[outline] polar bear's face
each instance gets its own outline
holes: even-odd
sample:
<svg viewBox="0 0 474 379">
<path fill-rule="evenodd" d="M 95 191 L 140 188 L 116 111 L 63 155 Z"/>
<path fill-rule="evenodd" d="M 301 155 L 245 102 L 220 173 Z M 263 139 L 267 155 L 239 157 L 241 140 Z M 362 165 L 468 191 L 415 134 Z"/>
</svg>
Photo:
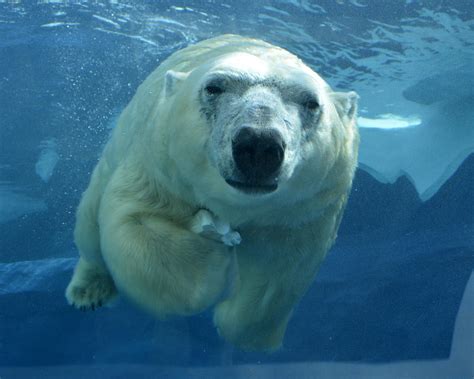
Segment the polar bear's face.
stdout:
<svg viewBox="0 0 474 379">
<path fill-rule="evenodd" d="M 300 159 L 301 145 L 312 135 L 321 115 L 321 109 L 318 93 L 314 87 L 294 78 L 290 80 L 275 74 L 275 70 L 269 70 L 268 65 L 252 57 L 252 67 L 235 67 L 235 62 L 248 62 L 249 58 L 245 60 L 232 58 L 222 62 L 208 73 L 202 83 L 199 93 L 200 111 L 210 125 L 211 135 L 208 146 L 209 157 L 227 184 L 245 193 L 256 194 L 268 193 L 277 190 L 279 183 L 289 179 Z"/>
<path fill-rule="evenodd" d="M 299 61 L 284 62 L 273 62 L 245 53 L 233 53 L 220 59 L 211 66 L 196 70 L 185 78 L 194 85 L 185 87 L 183 92 L 188 100 L 185 113 L 194 108 L 192 120 L 200 119 L 198 130 L 207 134 L 204 146 L 206 159 L 221 178 L 221 182 L 215 180 L 211 186 L 218 187 L 220 196 L 225 196 L 225 192 L 237 192 L 243 195 L 259 196 L 276 192 L 285 188 L 305 187 L 308 183 L 300 185 L 298 177 L 312 178 L 314 188 L 318 179 L 323 179 L 335 156 L 334 152 L 342 141 L 333 129 L 342 129 L 330 87 L 319 76 Z M 200 172 L 209 185 L 211 174 Z M 351 107 L 355 109 L 355 101 L 345 99 L 341 104 L 354 102 Z M 200 138 L 191 136 L 195 131 L 188 133 L 188 139 Z M 184 141 L 190 149 L 193 141 Z M 184 128 L 190 128 L 189 121 Z"/>
</svg>

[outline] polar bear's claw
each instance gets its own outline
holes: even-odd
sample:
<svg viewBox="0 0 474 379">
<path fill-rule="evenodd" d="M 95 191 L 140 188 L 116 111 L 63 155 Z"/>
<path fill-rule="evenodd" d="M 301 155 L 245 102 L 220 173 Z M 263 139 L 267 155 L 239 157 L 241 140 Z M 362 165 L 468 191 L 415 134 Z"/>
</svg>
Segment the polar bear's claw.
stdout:
<svg viewBox="0 0 474 379">
<path fill-rule="evenodd" d="M 66 290 L 66 297 L 69 304 L 82 311 L 94 310 L 111 301 L 117 294 L 116 288 L 112 279 L 108 273 L 98 270 L 94 266 L 85 264 L 84 262 L 80 262 L 71 282 Z"/>
<path fill-rule="evenodd" d="M 74 286 L 68 287 L 66 294 L 69 304 L 82 311 L 94 310 L 103 306 L 103 304 L 107 303 L 116 296 L 116 292 L 115 288 L 108 285 L 104 285 L 104 283 L 89 283 L 89 286 L 85 287 L 79 286 Z"/>
</svg>

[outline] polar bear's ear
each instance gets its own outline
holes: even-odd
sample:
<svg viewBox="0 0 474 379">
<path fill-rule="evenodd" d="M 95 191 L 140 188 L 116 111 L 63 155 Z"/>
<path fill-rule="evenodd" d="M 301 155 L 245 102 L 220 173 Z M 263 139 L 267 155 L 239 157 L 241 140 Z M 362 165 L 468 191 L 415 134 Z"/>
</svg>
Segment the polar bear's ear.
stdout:
<svg viewBox="0 0 474 379">
<path fill-rule="evenodd" d="M 165 75 L 164 92 L 165 97 L 169 97 L 173 95 L 174 94 L 178 84 L 186 79 L 188 75 L 188 73 L 182 72 L 172 71 L 174 70 L 168 70 Z"/>
<path fill-rule="evenodd" d="M 333 92 L 331 95 L 333 101 L 336 107 L 338 113 L 341 118 L 346 117 L 352 119 L 356 114 L 357 110 L 357 106 L 359 97 L 357 93 L 353 91 L 348 92 Z"/>
</svg>

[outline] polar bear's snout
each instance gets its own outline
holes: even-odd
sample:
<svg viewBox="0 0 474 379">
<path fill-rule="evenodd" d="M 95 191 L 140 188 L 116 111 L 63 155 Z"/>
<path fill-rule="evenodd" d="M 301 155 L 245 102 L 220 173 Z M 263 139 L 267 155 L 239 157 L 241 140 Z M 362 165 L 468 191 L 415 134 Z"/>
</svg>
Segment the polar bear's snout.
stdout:
<svg viewBox="0 0 474 379">
<path fill-rule="evenodd" d="M 267 186 L 269 190 L 274 187 L 276 190 L 277 177 L 283 163 L 286 145 L 281 134 L 276 129 L 260 128 L 244 125 L 238 131 L 232 142 L 232 155 L 237 169 L 245 184 L 249 186 Z"/>
</svg>

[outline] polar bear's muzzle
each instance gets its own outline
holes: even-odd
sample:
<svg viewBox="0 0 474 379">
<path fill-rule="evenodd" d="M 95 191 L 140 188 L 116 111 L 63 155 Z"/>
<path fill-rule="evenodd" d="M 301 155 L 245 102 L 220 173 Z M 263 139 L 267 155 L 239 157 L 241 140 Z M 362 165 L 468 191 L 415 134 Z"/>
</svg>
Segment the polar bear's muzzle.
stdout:
<svg viewBox="0 0 474 379">
<path fill-rule="evenodd" d="M 234 179 L 226 179 L 228 184 L 244 192 L 254 194 L 274 192 L 278 187 L 278 176 L 281 169 L 284 158 L 286 145 L 280 132 L 276 129 L 255 127 L 247 125 L 243 125 L 238 131 L 232 141 L 232 155 L 234 162 L 236 171 L 233 176 Z"/>
</svg>

